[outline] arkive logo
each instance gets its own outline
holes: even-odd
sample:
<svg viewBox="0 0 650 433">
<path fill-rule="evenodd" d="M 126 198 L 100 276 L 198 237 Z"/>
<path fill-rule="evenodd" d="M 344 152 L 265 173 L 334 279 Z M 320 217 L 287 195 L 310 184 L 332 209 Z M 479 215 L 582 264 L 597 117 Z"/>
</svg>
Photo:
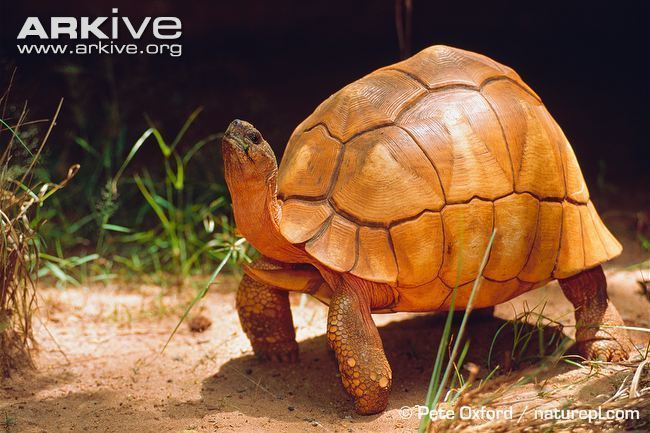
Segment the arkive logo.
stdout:
<svg viewBox="0 0 650 433">
<path fill-rule="evenodd" d="M 158 17 L 145 17 L 141 19 L 134 19 L 124 16 L 119 16 L 118 8 L 112 8 L 112 16 L 92 17 L 50 17 L 46 26 L 39 17 L 27 17 L 17 36 L 17 40 L 22 43 L 17 45 L 18 51 L 23 54 L 168 54 L 174 57 L 180 56 L 183 48 L 180 44 L 163 43 L 179 39 L 182 35 L 182 21 L 177 17 L 168 16 Z M 144 36 L 149 40 L 161 41 L 140 46 L 136 43 L 142 40 Z M 132 39 L 133 43 L 118 43 L 117 40 Z M 76 44 L 59 43 L 74 40 Z M 89 43 L 90 40 L 97 40 L 97 43 Z"/>
</svg>

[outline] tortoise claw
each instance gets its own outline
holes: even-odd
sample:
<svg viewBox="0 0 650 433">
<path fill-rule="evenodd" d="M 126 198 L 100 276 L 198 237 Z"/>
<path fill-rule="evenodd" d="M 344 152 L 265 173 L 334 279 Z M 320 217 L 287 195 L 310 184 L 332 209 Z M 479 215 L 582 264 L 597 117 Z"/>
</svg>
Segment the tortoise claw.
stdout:
<svg viewBox="0 0 650 433">
<path fill-rule="evenodd" d="M 595 360 L 609 362 L 623 362 L 628 360 L 631 346 L 628 342 L 629 339 L 626 333 L 620 333 L 623 335 L 609 336 L 608 338 L 596 339 L 577 342 L 579 353 L 589 360 Z M 609 333 L 612 334 L 611 329 Z"/>
</svg>

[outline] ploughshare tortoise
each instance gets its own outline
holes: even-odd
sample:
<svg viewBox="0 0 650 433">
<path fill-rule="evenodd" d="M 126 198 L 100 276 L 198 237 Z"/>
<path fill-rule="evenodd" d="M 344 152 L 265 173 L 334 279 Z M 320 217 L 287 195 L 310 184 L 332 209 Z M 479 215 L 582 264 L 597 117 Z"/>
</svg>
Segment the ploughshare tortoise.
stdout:
<svg viewBox="0 0 650 433">
<path fill-rule="evenodd" d="M 329 305 L 327 339 L 336 356 L 344 388 L 354 399 L 357 412 L 364 414 L 380 413 L 386 406 L 393 377 L 370 313 L 448 310 L 453 288 L 458 285 L 456 308 L 464 309 L 493 228 L 497 231 L 474 307 L 491 307 L 556 279 L 576 309 L 578 349 L 586 358 L 625 360 L 631 347 L 625 330 L 602 325 L 623 325 L 620 315 L 608 299 L 602 264 L 620 254 L 622 248 L 597 215 L 572 148 L 536 93 L 513 70 L 482 55 L 446 46 L 432 46 L 401 62 L 377 70 L 348 85 L 324 101 L 292 134 L 279 168 L 271 147 L 251 124 L 237 119 L 230 124 L 222 143 L 226 180 L 232 196 L 236 226 L 263 257 L 247 267 L 236 298 L 241 324 L 258 356 L 288 362 L 297 360 L 298 351 L 287 291 L 307 292 Z"/>
</svg>

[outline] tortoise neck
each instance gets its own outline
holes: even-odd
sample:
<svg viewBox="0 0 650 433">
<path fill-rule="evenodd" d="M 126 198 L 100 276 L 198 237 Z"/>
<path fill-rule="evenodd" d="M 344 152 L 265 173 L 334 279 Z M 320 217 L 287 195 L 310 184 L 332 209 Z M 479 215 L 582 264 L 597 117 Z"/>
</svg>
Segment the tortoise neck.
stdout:
<svg viewBox="0 0 650 433">
<path fill-rule="evenodd" d="M 304 261 L 302 251 L 295 247 L 282 236 L 279 229 L 279 221 L 281 214 L 281 208 L 277 198 L 277 169 L 267 178 L 256 178 L 243 180 L 239 179 L 227 182 L 232 196 L 235 221 L 238 229 L 247 240 L 251 244 L 263 255 L 279 261 L 291 263 Z"/>
</svg>

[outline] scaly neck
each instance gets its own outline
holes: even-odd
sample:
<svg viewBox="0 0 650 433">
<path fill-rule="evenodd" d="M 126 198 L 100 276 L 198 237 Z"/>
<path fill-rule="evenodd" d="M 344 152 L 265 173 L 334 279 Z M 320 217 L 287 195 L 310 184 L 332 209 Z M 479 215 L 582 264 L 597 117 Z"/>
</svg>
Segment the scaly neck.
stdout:
<svg viewBox="0 0 650 433">
<path fill-rule="evenodd" d="M 290 263 L 304 262 L 303 252 L 287 241 L 281 234 L 279 228 L 279 222 L 281 209 L 277 199 L 277 188 L 276 173 L 266 179 L 247 179 L 243 181 L 228 182 L 233 202 L 233 209 L 237 228 L 247 240 L 251 244 L 263 255 L 279 261 Z"/>
</svg>

